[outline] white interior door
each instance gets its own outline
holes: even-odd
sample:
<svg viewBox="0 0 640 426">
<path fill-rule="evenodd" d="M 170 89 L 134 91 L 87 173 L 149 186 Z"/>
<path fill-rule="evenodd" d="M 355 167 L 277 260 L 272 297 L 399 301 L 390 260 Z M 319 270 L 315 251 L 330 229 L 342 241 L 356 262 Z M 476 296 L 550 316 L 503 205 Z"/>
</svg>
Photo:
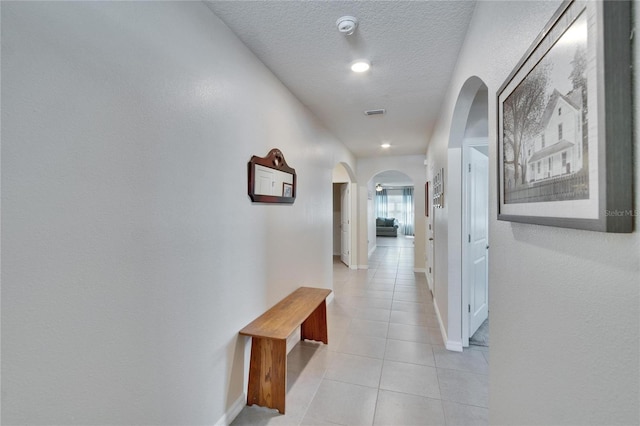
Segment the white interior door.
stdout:
<svg viewBox="0 0 640 426">
<path fill-rule="evenodd" d="M 472 147 L 468 152 L 469 166 L 467 187 L 468 205 L 468 239 L 467 276 L 469 280 L 469 336 L 472 336 L 479 327 L 488 317 L 488 192 L 488 157 Z"/>
<path fill-rule="evenodd" d="M 350 266 L 350 228 L 351 204 L 349 184 L 342 184 L 341 187 L 341 260 L 345 265 Z"/>
</svg>

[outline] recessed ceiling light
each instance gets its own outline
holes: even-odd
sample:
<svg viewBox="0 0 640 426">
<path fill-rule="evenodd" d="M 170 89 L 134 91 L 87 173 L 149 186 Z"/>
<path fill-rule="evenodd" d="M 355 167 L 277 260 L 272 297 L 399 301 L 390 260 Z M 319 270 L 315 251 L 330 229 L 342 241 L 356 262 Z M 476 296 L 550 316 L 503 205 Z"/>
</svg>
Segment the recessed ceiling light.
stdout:
<svg viewBox="0 0 640 426">
<path fill-rule="evenodd" d="M 382 149 L 383 148 L 386 149 L 390 148 L 391 144 L 390 146 L 390 143 L 385 143 L 387 142 L 381 144 Z"/>
<path fill-rule="evenodd" d="M 371 63 L 367 60 L 359 60 L 352 63 L 351 68 L 352 71 L 357 73 L 361 73 L 365 72 L 369 70 L 371 66 Z"/>
</svg>

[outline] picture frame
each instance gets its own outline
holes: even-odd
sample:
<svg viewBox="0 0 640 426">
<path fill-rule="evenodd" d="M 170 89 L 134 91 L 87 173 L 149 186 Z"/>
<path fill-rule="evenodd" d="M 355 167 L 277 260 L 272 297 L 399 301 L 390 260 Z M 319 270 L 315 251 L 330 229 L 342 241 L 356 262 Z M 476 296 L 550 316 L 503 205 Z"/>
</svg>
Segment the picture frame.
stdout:
<svg viewBox="0 0 640 426">
<path fill-rule="evenodd" d="M 297 190 L 297 175 L 295 169 L 289 166 L 286 161 L 283 152 L 276 148 L 272 148 L 265 157 L 253 155 L 247 164 L 248 170 L 248 196 L 253 203 L 293 204 L 295 202 Z M 284 196 L 285 190 L 284 185 L 289 185 L 290 189 L 287 190 L 288 196 Z"/>
<path fill-rule="evenodd" d="M 288 198 L 292 197 L 293 191 L 293 185 L 285 182 L 284 184 L 283 182 L 283 189 L 282 196 L 286 198 Z"/>
<path fill-rule="evenodd" d="M 433 192 L 432 196 L 433 200 L 433 207 L 438 208 L 444 208 L 444 168 L 441 168 L 436 174 L 433 178 Z"/>
<path fill-rule="evenodd" d="M 497 92 L 497 110 L 498 220 L 607 232 L 632 232 L 634 219 L 632 187 L 633 176 L 632 147 L 631 32 L 631 3 L 627 1 L 594 2 L 581 0 L 566 0 L 558 9 Z"/>
<path fill-rule="evenodd" d="M 425 184 L 425 217 L 429 217 L 429 182 L 428 180 Z"/>
</svg>

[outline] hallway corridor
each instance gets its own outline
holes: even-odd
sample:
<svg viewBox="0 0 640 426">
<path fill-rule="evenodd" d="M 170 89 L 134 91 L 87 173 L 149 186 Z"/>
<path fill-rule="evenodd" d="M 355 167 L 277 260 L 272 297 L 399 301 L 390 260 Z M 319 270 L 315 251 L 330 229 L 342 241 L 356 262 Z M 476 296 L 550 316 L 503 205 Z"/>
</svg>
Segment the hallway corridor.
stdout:
<svg viewBox="0 0 640 426">
<path fill-rule="evenodd" d="M 350 270 L 338 261 L 334 261 L 334 300 L 328 306 L 329 346 L 304 341 L 294 347 L 288 357 L 287 413 L 283 416 L 275 411 L 255 406 L 244 408 L 232 424 L 237 425 L 427 425 L 488 425 L 488 352 L 483 348 L 465 349 L 464 353 L 449 352 L 444 347 L 436 316 L 424 274 L 413 273 L 413 247 L 379 246 L 369 260 L 369 270 Z"/>
</svg>

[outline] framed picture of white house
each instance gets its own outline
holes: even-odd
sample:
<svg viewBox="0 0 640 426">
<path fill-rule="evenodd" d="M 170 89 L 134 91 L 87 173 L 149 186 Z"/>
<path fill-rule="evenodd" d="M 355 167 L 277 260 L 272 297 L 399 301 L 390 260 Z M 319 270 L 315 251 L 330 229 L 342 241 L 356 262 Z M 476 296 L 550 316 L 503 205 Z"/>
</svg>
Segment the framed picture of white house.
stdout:
<svg viewBox="0 0 640 426">
<path fill-rule="evenodd" d="M 631 232 L 633 228 L 632 165 L 631 48 L 631 6 L 629 1 L 575 1 L 563 3 L 498 91 L 497 95 L 498 141 L 498 219 L 502 220 L 607 232 Z"/>
</svg>

